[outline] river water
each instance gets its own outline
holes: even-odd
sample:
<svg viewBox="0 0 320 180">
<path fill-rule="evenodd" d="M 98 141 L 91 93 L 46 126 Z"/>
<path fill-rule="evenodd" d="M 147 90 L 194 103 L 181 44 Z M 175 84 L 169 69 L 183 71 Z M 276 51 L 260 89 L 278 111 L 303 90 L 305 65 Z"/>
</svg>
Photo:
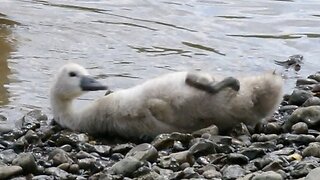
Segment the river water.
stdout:
<svg viewBox="0 0 320 180">
<path fill-rule="evenodd" d="M 265 71 L 276 70 L 284 74 L 286 81 L 286 93 L 292 90 L 296 78 L 303 77 L 320 70 L 319 56 L 320 38 L 320 1 L 316 0 L 209 0 L 172 1 L 168 0 L 76 0 L 0 0 L 0 113 L 12 121 L 19 118 L 26 112 L 32 109 L 40 109 L 50 115 L 49 96 L 49 87 L 52 79 L 59 67 L 68 62 L 76 62 L 86 67 L 94 76 L 114 90 L 129 87 L 164 73 L 183 70 L 203 70 L 225 75 L 231 75 L 256 74 Z M 304 56 L 304 64 L 299 72 L 290 69 L 287 71 L 282 67 L 275 64 L 273 60 L 286 60 L 289 55 L 300 54 Z M 102 96 L 103 92 L 88 93 L 77 102 L 77 106 L 82 106 L 98 96 Z"/>
</svg>

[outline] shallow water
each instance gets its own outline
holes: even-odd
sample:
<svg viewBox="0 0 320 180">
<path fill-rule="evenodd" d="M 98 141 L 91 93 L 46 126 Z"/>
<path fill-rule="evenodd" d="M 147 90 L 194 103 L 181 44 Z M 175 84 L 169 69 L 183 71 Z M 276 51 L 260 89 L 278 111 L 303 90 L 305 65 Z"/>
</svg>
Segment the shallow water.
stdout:
<svg viewBox="0 0 320 180">
<path fill-rule="evenodd" d="M 45 112 L 50 112 L 48 94 L 50 81 L 59 67 L 70 61 L 76 62 L 90 69 L 92 74 L 113 89 L 127 88 L 148 79 L 164 73 L 183 70 L 204 70 L 226 75 L 257 74 L 261 72 L 275 69 L 283 74 L 286 79 L 286 91 L 288 92 L 293 88 L 296 77 L 303 77 L 320 70 L 319 58 L 320 30 L 320 2 L 316 0 L 267 0 L 262 2 L 251 0 L 195 0 L 187 1 L 115 0 L 111 1 L 95 0 L 79 0 L 75 1 L 61 0 L 2 0 L 0 7 L 0 51 L 0 113 L 6 116 L 12 121 L 18 118 L 31 109 L 41 109 Z M 300 72 L 287 71 L 274 63 L 274 60 L 285 60 L 292 54 L 300 54 L 304 56 L 304 63 Z M 84 96 L 76 105 L 81 106 L 97 96 L 102 96 L 104 92 L 96 92 Z"/>
</svg>

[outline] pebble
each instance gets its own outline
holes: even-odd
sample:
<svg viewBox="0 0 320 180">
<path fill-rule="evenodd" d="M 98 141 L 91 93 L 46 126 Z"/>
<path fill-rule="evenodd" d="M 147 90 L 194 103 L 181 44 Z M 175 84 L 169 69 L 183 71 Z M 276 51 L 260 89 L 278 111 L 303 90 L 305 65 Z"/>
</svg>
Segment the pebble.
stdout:
<svg viewBox="0 0 320 180">
<path fill-rule="evenodd" d="M 278 173 L 273 171 L 266 171 L 268 172 L 264 172 L 253 177 L 252 180 L 283 180 L 283 176 L 282 178 L 281 174 Z"/>
<path fill-rule="evenodd" d="M 0 166 L 0 179 L 5 179 L 15 176 L 22 174 L 23 170 L 22 167 L 18 166 Z"/>
<path fill-rule="evenodd" d="M 313 97 L 312 93 L 308 91 L 296 89 L 297 90 L 294 90 L 289 99 L 289 104 L 294 105 L 301 106 L 308 98 Z"/>
<path fill-rule="evenodd" d="M 315 127 L 320 124 L 320 106 L 312 106 L 308 107 L 301 107 L 294 111 L 290 116 L 287 121 L 286 120 L 283 127 L 288 130 L 291 129 L 291 126 L 299 122 L 305 122 L 308 126 L 310 128 Z"/>
<path fill-rule="evenodd" d="M 311 170 L 308 174 L 304 180 L 318 180 L 319 178 L 320 171 L 320 167 L 318 167 L 316 168 Z"/>
<path fill-rule="evenodd" d="M 320 158 L 320 143 L 318 142 L 312 142 L 314 143 L 310 143 L 302 152 L 302 156 L 304 157 L 311 156 Z"/>
<path fill-rule="evenodd" d="M 135 158 L 133 157 L 127 157 L 123 159 L 114 164 L 111 168 L 114 173 L 123 175 L 124 176 L 129 176 L 140 167 L 144 164 Z"/>
<path fill-rule="evenodd" d="M 133 157 L 138 160 L 141 161 L 148 161 L 152 162 L 156 161 L 156 160 L 158 156 L 158 152 L 156 148 L 150 144 L 146 143 L 144 143 L 139 145 L 138 145 L 131 149 L 126 155 L 126 157 Z"/>
<path fill-rule="evenodd" d="M 227 167 L 223 170 L 222 175 L 223 173 L 223 179 L 229 180 L 234 179 L 236 179 L 244 176 L 245 174 L 245 170 L 238 165 L 231 165 Z"/>
<path fill-rule="evenodd" d="M 291 127 L 291 129 L 292 133 L 297 134 L 307 134 L 308 132 L 308 125 L 304 122 L 299 122 L 295 124 Z"/>
<path fill-rule="evenodd" d="M 320 98 L 318 97 L 310 97 L 312 98 L 308 98 L 302 105 L 302 107 L 316 106 L 320 106 Z"/>
<path fill-rule="evenodd" d="M 12 162 L 13 165 L 17 165 L 21 167 L 22 167 L 24 173 L 36 173 L 37 169 L 37 165 L 34 156 L 30 153 L 20 153 Z"/>
</svg>

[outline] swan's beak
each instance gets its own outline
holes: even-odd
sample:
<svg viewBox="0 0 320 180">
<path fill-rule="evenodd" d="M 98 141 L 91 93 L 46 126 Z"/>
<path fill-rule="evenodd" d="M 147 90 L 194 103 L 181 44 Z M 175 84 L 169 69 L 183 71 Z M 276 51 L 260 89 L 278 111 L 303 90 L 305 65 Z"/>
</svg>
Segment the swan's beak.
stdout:
<svg viewBox="0 0 320 180">
<path fill-rule="evenodd" d="M 88 76 L 82 76 L 81 79 L 80 86 L 83 91 L 93 91 L 102 90 L 106 90 L 108 89 L 107 86 L 103 85 L 92 77 Z"/>
</svg>

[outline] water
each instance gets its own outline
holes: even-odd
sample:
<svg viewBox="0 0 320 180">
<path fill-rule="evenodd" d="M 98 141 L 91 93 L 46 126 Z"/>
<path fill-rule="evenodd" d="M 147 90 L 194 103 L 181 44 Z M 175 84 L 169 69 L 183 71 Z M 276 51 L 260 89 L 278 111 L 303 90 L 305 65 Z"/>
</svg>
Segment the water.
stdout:
<svg viewBox="0 0 320 180">
<path fill-rule="evenodd" d="M 256 74 L 261 72 L 275 69 L 284 73 L 286 79 L 286 91 L 288 92 L 293 88 L 296 77 L 303 77 L 320 70 L 319 56 L 320 32 L 320 2 L 316 0 L 266 0 L 262 2 L 253 0 L 193 0 L 189 1 L 147 0 L 115 0 L 111 1 L 97 0 L 79 0 L 75 1 L 61 0 L 1 0 L 0 9 L 0 63 L 0 113 L 6 116 L 13 121 L 32 109 L 40 109 L 50 114 L 48 95 L 50 83 L 58 68 L 69 61 L 76 62 L 88 68 L 93 75 L 114 90 L 129 87 L 164 73 L 183 70 L 201 70 L 227 75 Z M 300 72 L 296 72 L 292 70 L 286 71 L 281 66 L 275 65 L 274 60 L 286 60 L 289 55 L 300 54 L 304 56 L 304 63 Z M 102 96 L 104 92 L 96 92 L 84 96 L 76 105 L 82 106 L 98 96 Z"/>
</svg>

